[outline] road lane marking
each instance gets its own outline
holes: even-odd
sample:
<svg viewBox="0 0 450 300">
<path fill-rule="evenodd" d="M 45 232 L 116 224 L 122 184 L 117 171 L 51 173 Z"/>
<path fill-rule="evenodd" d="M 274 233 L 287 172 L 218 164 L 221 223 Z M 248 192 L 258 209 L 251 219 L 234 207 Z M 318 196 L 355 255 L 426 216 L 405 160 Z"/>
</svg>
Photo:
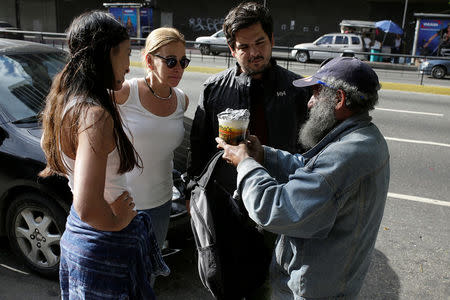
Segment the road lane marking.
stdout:
<svg viewBox="0 0 450 300">
<path fill-rule="evenodd" d="M 408 139 L 404 139 L 389 137 L 385 137 L 386 140 L 396 141 L 399 142 L 412 143 L 421 144 L 432 145 L 436 146 L 449 147 L 450 149 L 450 144 L 439 143 L 427 141 L 413 140 Z"/>
<path fill-rule="evenodd" d="M 4 264 L 0 264 L 0 266 L 1 266 L 10 270 L 26 275 L 29 275 L 29 273 L 25 272 L 22 271 L 6 265 Z"/>
<path fill-rule="evenodd" d="M 394 109 L 380 108 L 376 108 L 374 109 L 383 111 L 398 112 L 402 113 L 417 114 L 433 116 L 442 117 L 445 115 L 443 114 L 436 113 L 420 112 L 415 111 L 399 110 Z"/>
<path fill-rule="evenodd" d="M 450 207 L 450 202 L 433 199 L 421 197 L 407 195 L 394 193 L 388 193 L 388 197 L 393 198 L 399 199 L 406 200 L 414 201 L 424 203 L 438 205 Z"/>
</svg>

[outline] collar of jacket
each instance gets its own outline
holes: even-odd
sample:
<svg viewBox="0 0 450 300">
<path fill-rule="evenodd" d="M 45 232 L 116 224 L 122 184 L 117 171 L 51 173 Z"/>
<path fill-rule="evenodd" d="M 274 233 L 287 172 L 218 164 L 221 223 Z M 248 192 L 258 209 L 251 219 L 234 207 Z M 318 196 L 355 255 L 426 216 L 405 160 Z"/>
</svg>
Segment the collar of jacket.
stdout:
<svg viewBox="0 0 450 300">
<path fill-rule="evenodd" d="M 250 84 L 252 77 L 241 71 L 241 67 L 237 61 L 234 70 L 235 68 L 235 76 L 237 81 L 241 84 L 243 84 L 250 85 Z M 273 71 L 276 67 L 277 65 L 276 60 L 272 57 L 270 60 L 270 66 L 263 73 L 262 80 L 265 81 L 273 81 L 276 77 Z"/>
<path fill-rule="evenodd" d="M 303 154 L 301 155 L 307 159 L 310 159 L 315 156 L 328 145 L 342 136 L 346 135 L 350 132 L 354 131 L 360 128 L 368 126 L 372 119 L 367 112 L 354 115 L 340 123 L 335 127 L 318 143 L 312 148 Z"/>
</svg>

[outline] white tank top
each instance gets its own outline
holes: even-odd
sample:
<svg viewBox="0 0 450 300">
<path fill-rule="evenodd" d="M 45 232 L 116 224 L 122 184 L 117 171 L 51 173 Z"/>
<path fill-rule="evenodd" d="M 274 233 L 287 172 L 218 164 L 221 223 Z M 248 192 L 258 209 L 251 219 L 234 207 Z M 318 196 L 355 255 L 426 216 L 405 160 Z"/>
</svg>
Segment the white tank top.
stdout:
<svg viewBox="0 0 450 300">
<path fill-rule="evenodd" d="M 127 180 L 125 174 L 118 174 L 118 170 L 120 165 L 120 159 L 116 146 L 108 155 L 106 169 L 105 188 L 104 193 L 104 197 L 107 203 L 110 204 L 114 202 L 123 192 L 127 190 Z M 75 165 L 75 161 L 66 155 L 61 151 L 62 155 L 62 159 L 65 165 L 69 167 L 67 177 L 69 186 L 73 194 L 74 186 L 74 176 L 73 172 Z M 67 111 L 71 108 L 76 104 L 76 100 L 74 97 L 66 106 L 63 113 L 63 118 Z M 86 99 L 85 101 L 95 104 L 97 103 L 94 100 L 90 99 Z"/>
<path fill-rule="evenodd" d="M 143 166 L 142 170 L 136 168 L 127 174 L 128 186 L 133 197 L 137 209 L 150 209 L 161 205 L 172 199 L 172 190 L 173 182 L 172 178 L 173 160 L 173 151 L 182 143 L 184 136 L 184 130 L 183 119 L 186 103 L 185 95 L 183 91 L 177 88 L 173 88 L 177 99 L 177 106 L 175 111 L 171 115 L 163 117 L 155 115 L 143 107 L 139 99 L 138 80 L 135 78 L 128 81 L 130 88 L 129 96 L 125 103 L 119 105 L 119 108 L 125 129 L 142 160 Z"/>
</svg>

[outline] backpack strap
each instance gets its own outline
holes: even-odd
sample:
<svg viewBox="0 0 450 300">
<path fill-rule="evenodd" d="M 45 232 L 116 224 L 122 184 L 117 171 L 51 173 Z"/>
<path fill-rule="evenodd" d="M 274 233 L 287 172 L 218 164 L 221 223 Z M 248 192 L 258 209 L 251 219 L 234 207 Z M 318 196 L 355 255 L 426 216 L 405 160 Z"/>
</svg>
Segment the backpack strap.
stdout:
<svg viewBox="0 0 450 300">
<path fill-rule="evenodd" d="M 211 175 L 214 170 L 217 163 L 222 157 L 224 151 L 222 150 L 218 152 L 217 152 L 210 160 L 200 175 L 196 178 L 197 184 L 203 187 L 206 187 L 211 177 Z"/>
</svg>

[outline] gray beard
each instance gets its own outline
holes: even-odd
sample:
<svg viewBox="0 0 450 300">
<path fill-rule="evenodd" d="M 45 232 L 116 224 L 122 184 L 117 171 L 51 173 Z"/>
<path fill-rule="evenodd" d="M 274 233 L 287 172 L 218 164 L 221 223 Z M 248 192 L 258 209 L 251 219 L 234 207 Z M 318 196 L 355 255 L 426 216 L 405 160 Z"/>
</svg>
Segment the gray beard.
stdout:
<svg viewBox="0 0 450 300">
<path fill-rule="evenodd" d="M 303 146 L 305 150 L 308 150 L 315 146 L 326 134 L 330 132 L 337 122 L 335 118 L 335 108 L 336 102 L 329 99 L 324 99 L 322 98 L 317 101 L 314 106 L 310 109 L 309 116 L 308 120 L 301 128 L 299 132 L 299 141 Z"/>
</svg>

